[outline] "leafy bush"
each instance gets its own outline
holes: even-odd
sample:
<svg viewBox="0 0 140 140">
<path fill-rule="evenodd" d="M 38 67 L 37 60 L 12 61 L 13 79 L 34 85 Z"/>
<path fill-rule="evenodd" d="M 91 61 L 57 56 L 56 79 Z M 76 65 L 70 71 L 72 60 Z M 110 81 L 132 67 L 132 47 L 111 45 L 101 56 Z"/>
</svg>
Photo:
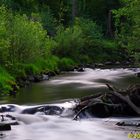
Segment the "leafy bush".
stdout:
<svg viewBox="0 0 140 140">
<path fill-rule="evenodd" d="M 135 54 L 133 54 L 133 55 L 135 59 L 135 64 L 139 66 L 140 68 L 140 52 L 135 52 Z"/>
<path fill-rule="evenodd" d="M 39 71 L 38 67 L 33 64 L 26 64 L 24 65 L 23 66 L 23 67 L 25 71 L 25 72 L 27 75 L 31 75 L 34 74 L 34 75 L 38 73 Z"/>
<path fill-rule="evenodd" d="M 0 24 L 0 60 L 3 65 L 6 69 L 10 71 L 11 69 L 11 74 L 15 76 L 17 75 L 21 75 L 21 76 L 25 75 L 29 73 L 34 73 L 38 71 L 35 65 L 36 65 L 36 61 L 43 59 L 47 59 L 50 58 L 51 54 L 51 47 L 55 45 L 55 41 L 54 41 L 47 36 L 47 32 L 43 28 L 41 24 L 37 21 L 33 21 L 33 20 L 28 18 L 26 15 L 12 14 L 12 12 L 8 10 L 3 6 L 1 7 L 0 8 L 0 18 L 2 22 Z"/>
<path fill-rule="evenodd" d="M 51 57 L 46 60 L 44 61 L 46 61 L 46 65 L 45 65 L 47 70 L 49 71 L 53 71 L 54 72 L 59 71 L 58 67 L 59 59 L 57 56 L 53 56 L 53 54 Z"/>
<path fill-rule="evenodd" d="M 71 59 L 69 58 L 62 58 L 59 63 L 59 69 L 62 70 L 66 71 L 69 70 L 73 69 L 76 63 Z"/>
<path fill-rule="evenodd" d="M 79 58 L 76 57 L 79 55 L 80 50 L 84 44 L 84 39 L 82 37 L 82 32 L 80 28 L 76 26 L 72 27 L 71 27 L 64 29 L 63 27 L 59 28 L 57 34 L 55 38 L 55 40 L 57 43 L 56 47 L 54 48 L 53 53 L 61 58 L 64 57 L 68 57 L 74 59 L 75 61 Z"/>
<path fill-rule="evenodd" d="M 4 69 L 0 67 L 0 93 L 10 93 L 8 92 L 12 90 L 12 85 L 16 85 L 15 80 L 11 75 L 10 77 L 10 74 Z"/>
<path fill-rule="evenodd" d="M 110 40 L 105 40 L 103 37 L 102 30 L 95 22 L 88 19 L 86 19 L 80 18 L 82 19 L 77 18 L 74 26 L 72 27 L 66 28 L 66 29 L 62 27 L 59 28 L 57 34 L 55 38 L 56 44 L 53 51 L 54 54 L 61 58 L 70 58 L 75 61 L 75 62 L 84 64 L 89 63 L 98 62 L 111 61 L 112 56 L 114 59 L 116 56 L 116 60 L 119 60 L 117 47 L 115 42 Z"/>
<path fill-rule="evenodd" d="M 36 12 L 35 14 L 35 12 L 31 14 L 31 18 L 33 21 L 37 21 L 41 23 L 42 24 L 44 29 L 48 31 L 48 34 L 52 36 L 56 33 L 56 29 L 57 25 L 56 23 L 57 23 L 56 19 L 54 18 L 51 12 L 47 6 L 45 9 L 41 9 L 41 11 L 40 12 Z"/>
<path fill-rule="evenodd" d="M 115 19 L 116 29 L 116 35 L 118 40 L 118 44 L 122 47 L 124 47 L 129 50 L 130 53 L 135 55 L 133 56 L 136 60 L 136 64 L 137 63 L 139 55 L 140 49 L 139 51 L 140 37 L 140 5 L 140 1 L 138 0 L 122 0 L 122 7 L 117 10 L 113 10 L 114 15 Z"/>
<path fill-rule="evenodd" d="M 10 44 L 7 30 L 8 19 L 6 18 L 8 18 L 7 13 L 7 12 L 6 8 L 2 6 L 1 8 L 0 6 L 0 60 L 1 64 L 5 65 L 6 62 L 8 58 L 8 49 Z"/>
<path fill-rule="evenodd" d="M 75 22 L 75 25 L 80 27 L 85 38 L 89 40 L 90 39 L 102 39 L 103 37 L 102 28 L 96 24 L 97 23 L 89 19 L 79 18 L 77 18 Z"/>
<path fill-rule="evenodd" d="M 43 29 L 40 23 L 31 21 L 25 16 L 27 15 L 20 16 L 22 15 L 17 15 L 13 17 L 13 23 L 11 33 L 11 40 L 10 55 L 14 62 L 18 61 L 19 62 L 25 63 L 28 62 L 28 63 L 32 62 L 36 59 L 37 59 L 43 55 L 44 51 L 45 44 L 46 38 L 45 40 L 46 34 L 46 33 Z"/>
</svg>

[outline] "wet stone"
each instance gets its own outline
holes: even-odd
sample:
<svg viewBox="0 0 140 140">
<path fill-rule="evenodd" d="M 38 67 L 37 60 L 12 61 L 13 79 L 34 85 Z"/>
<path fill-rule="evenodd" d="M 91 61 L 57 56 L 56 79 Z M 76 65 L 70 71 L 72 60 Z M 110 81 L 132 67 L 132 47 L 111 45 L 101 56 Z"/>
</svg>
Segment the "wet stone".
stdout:
<svg viewBox="0 0 140 140">
<path fill-rule="evenodd" d="M 139 72 L 135 75 L 138 77 L 140 77 L 140 72 Z"/>
<path fill-rule="evenodd" d="M 7 131 L 11 130 L 11 125 L 6 123 L 0 123 L 0 131 Z"/>
<path fill-rule="evenodd" d="M 121 122 L 117 122 L 116 125 L 121 126 L 127 126 L 140 127 L 140 121 L 123 121 Z"/>
</svg>

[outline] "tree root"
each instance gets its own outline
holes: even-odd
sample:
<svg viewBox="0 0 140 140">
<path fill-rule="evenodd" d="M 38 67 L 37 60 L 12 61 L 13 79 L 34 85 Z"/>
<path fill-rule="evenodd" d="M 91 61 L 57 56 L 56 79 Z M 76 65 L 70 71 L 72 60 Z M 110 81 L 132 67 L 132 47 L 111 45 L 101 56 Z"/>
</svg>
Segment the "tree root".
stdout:
<svg viewBox="0 0 140 140">
<path fill-rule="evenodd" d="M 109 92 L 105 93 L 100 93 L 93 95 L 81 98 L 81 99 L 79 103 L 74 109 L 74 110 L 76 114 L 73 119 L 76 120 L 77 120 L 81 113 L 87 112 L 93 115 L 93 116 L 102 117 L 106 117 L 111 116 L 115 114 L 116 115 L 123 116 L 121 115 L 134 116 L 140 116 L 140 87 L 139 85 L 131 86 L 127 89 L 122 91 L 123 90 L 118 90 L 110 85 L 108 84 L 106 84 L 109 90 Z M 135 101 L 136 100 L 138 101 Z"/>
</svg>

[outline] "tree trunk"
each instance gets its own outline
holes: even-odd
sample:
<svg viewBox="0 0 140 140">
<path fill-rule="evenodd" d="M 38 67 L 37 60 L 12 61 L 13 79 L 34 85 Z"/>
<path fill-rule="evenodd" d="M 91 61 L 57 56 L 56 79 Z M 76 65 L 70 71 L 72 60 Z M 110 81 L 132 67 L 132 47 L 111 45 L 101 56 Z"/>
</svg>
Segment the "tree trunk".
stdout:
<svg viewBox="0 0 140 140">
<path fill-rule="evenodd" d="M 112 29 L 112 12 L 113 11 L 109 10 L 108 15 L 107 28 L 107 33 L 106 33 L 108 37 L 114 38 L 112 37 L 114 37 Z"/>
<path fill-rule="evenodd" d="M 77 0 L 72 0 L 72 24 L 74 24 L 75 17 L 77 16 Z"/>
<path fill-rule="evenodd" d="M 122 100 L 123 101 L 127 103 L 139 116 L 140 114 L 140 108 L 138 107 L 131 101 L 129 96 L 127 94 L 126 96 L 122 95 L 118 92 L 117 92 L 108 84 L 106 84 L 109 89 L 109 90 L 113 91 L 112 94 L 116 96 Z"/>
</svg>

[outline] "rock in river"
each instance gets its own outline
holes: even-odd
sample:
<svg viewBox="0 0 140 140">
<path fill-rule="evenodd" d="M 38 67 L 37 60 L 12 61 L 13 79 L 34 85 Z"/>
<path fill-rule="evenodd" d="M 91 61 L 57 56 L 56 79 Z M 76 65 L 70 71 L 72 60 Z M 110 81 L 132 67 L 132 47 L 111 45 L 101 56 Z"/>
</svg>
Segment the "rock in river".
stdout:
<svg viewBox="0 0 140 140">
<path fill-rule="evenodd" d="M 6 131 L 11 130 L 11 125 L 7 123 L 2 123 L 4 122 L 0 123 L 0 131 Z"/>
</svg>

